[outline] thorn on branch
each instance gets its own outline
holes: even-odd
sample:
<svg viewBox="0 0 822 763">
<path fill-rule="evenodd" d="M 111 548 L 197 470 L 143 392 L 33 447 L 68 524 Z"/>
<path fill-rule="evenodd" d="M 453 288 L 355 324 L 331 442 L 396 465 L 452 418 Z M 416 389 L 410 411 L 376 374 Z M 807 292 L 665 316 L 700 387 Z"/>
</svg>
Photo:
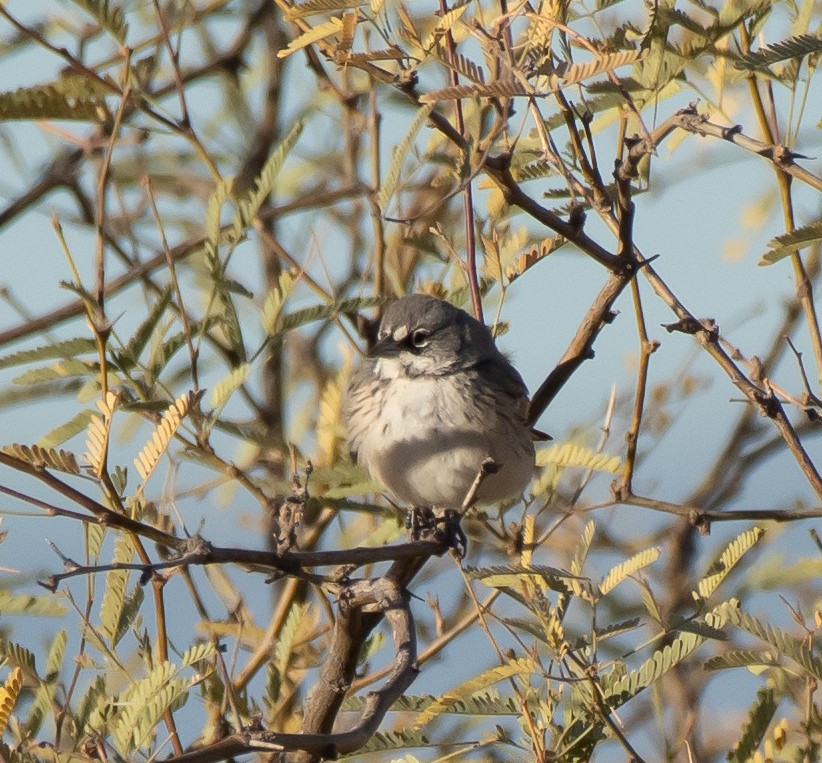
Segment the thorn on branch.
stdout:
<svg viewBox="0 0 822 763">
<path fill-rule="evenodd" d="M 678 332 L 691 335 L 695 335 L 700 333 L 704 333 L 709 341 L 716 342 L 719 337 L 719 328 L 713 318 L 697 319 L 689 316 L 671 324 L 660 324 L 670 333 Z"/>
<path fill-rule="evenodd" d="M 41 581 L 37 581 L 37 584 L 52 593 L 56 593 L 59 585 L 59 581 L 55 576 L 51 576 L 45 580 Z"/>
<path fill-rule="evenodd" d="M 660 257 L 660 254 L 656 254 L 644 259 L 637 264 L 638 270 L 648 266 Z"/>
<path fill-rule="evenodd" d="M 741 124 L 737 124 L 729 127 L 724 127 L 722 130 L 722 138 L 726 140 L 731 140 L 734 136 L 742 133 L 743 128 Z"/>
<path fill-rule="evenodd" d="M 582 110 L 575 107 L 574 106 L 574 110 L 576 114 L 583 126 L 588 126 L 593 122 L 594 116 L 593 111 L 586 106 L 586 108 Z"/>
<path fill-rule="evenodd" d="M 806 415 L 809 421 L 816 422 L 822 420 L 822 416 L 821 416 L 816 408 L 808 406 L 803 408 L 803 411 Z"/>
<path fill-rule="evenodd" d="M 762 382 L 764 375 L 764 366 L 760 358 L 756 355 L 752 355 L 748 362 L 749 374 L 752 381 L 757 382 Z"/>
<path fill-rule="evenodd" d="M 779 414 L 781 407 L 772 389 L 768 386 L 768 392 L 757 392 L 754 397 L 756 403 L 760 410 L 760 414 L 764 417 L 775 419 Z"/>
<path fill-rule="evenodd" d="M 711 522 L 704 514 L 693 509 L 689 514 L 689 523 L 702 535 L 709 536 L 711 529 Z"/>
<path fill-rule="evenodd" d="M 403 92 L 410 93 L 415 89 L 418 83 L 418 74 L 416 69 L 402 69 L 394 78 L 398 89 Z"/>
<path fill-rule="evenodd" d="M 629 149 L 629 150 L 641 144 L 645 140 L 635 133 L 633 136 L 626 136 L 623 140 L 625 147 Z"/>
<path fill-rule="evenodd" d="M 582 205 L 576 205 L 571 208 L 568 219 L 568 223 L 574 228 L 575 235 L 582 231 L 586 219 L 585 210 Z"/>
<path fill-rule="evenodd" d="M 264 584 L 272 584 L 285 577 L 287 574 L 284 570 L 276 569 L 271 572 L 264 580 Z"/>
<path fill-rule="evenodd" d="M 626 502 L 631 496 L 630 490 L 624 480 L 620 479 L 611 482 L 610 488 L 613 501 L 616 503 Z"/>
</svg>

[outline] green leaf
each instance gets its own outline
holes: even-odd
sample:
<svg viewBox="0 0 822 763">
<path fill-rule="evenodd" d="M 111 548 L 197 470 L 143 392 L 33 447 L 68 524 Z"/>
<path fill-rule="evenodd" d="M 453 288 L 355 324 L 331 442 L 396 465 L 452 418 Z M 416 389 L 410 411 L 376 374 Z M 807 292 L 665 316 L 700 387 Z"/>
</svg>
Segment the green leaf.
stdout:
<svg viewBox="0 0 822 763">
<path fill-rule="evenodd" d="M 84 528 L 87 535 L 87 541 L 88 552 L 91 559 L 96 560 L 99 556 L 100 551 L 106 532 L 106 528 L 97 523 L 84 523 Z"/>
<path fill-rule="evenodd" d="M 501 697 L 497 691 L 490 690 L 470 696 L 451 705 L 446 712 L 450 714 L 478 716 L 516 716 L 521 713 L 521 709 L 513 697 Z M 437 701 L 438 697 L 431 695 L 402 695 L 391 707 L 391 712 L 420 712 Z M 360 712 L 366 707 L 367 697 L 359 695 L 346 697 L 341 710 L 348 712 Z"/>
<path fill-rule="evenodd" d="M 278 280 L 278 285 L 270 290 L 267 295 L 263 306 L 261 320 L 264 330 L 267 335 L 273 335 L 277 331 L 279 319 L 286 300 L 294 288 L 295 283 L 293 278 L 289 272 L 285 270 L 280 273 Z"/>
<path fill-rule="evenodd" d="M 100 612 L 100 632 L 110 640 L 112 647 L 116 646 L 127 630 L 136 615 L 143 598 L 143 591 L 141 586 L 137 585 L 130 595 L 126 596 L 126 587 L 130 574 L 129 570 L 111 570 L 106 575 L 106 585 Z M 114 562 L 119 563 L 130 563 L 133 558 L 133 547 L 129 539 L 124 536 L 119 538 L 115 546 Z"/>
<path fill-rule="evenodd" d="M 14 666 L 18 666 L 31 677 L 37 677 L 35 656 L 30 650 L 16 643 L 0 640 L 0 655 L 7 660 Z"/>
<path fill-rule="evenodd" d="M 757 693 L 757 697 L 750 709 L 747 722 L 742 730 L 742 735 L 732 751 L 728 756 L 729 763 L 748 763 L 761 744 L 778 706 L 778 702 L 775 697 L 773 689 L 763 686 Z"/>
<path fill-rule="evenodd" d="M 108 111 L 102 94 L 110 92 L 93 80 L 83 75 L 71 74 L 62 77 L 53 83 L 22 88 L 12 91 L 0 93 L 0 120 L 19 120 L 59 119 L 101 122 L 107 118 Z"/>
<path fill-rule="evenodd" d="M 765 253 L 761 258 L 758 264 L 762 266 L 771 265 L 786 257 L 794 254 L 797 250 L 817 244 L 822 240 L 822 221 L 817 221 L 806 226 L 776 237 L 767 243 L 771 251 Z"/>
<path fill-rule="evenodd" d="M 96 352 L 96 344 L 93 339 L 81 338 L 73 338 L 34 348 L 22 350 L 6 356 L 0 357 L 0 369 L 33 362 L 54 359 L 54 358 L 65 359 L 74 358 L 79 355 Z"/>
<path fill-rule="evenodd" d="M 742 667 L 751 668 L 769 667 L 778 664 L 778 663 L 770 652 L 766 651 L 744 650 L 732 650 L 713 657 L 705 661 L 704 668 L 709 671 Z"/>
<path fill-rule="evenodd" d="M 767 623 L 761 621 L 739 610 L 734 610 L 730 616 L 731 622 L 774 647 L 780 654 L 792 660 L 800 665 L 818 680 L 822 680 L 822 660 L 808 645 L 793 638 L 780 629 Z"/>
<path fill-rule="evenodd" d="M 109 704 L 106 694 L 106 684 L 104 675 L 97 675 L 93 680 L 80 701 L 77 707 L 76 716 L 78 735 L 89 732 L 88 724 L 93 712 L 98 711 Z"/>
<path fill-rule="evenodd" d="M 801 58 L 808 55 L 822 51 L 822 38 L 808 34 L 802 34 L 782 41 L 765 46 L 754 52 L 749 53 L 741 57 L 734 65 L 740 69 L 760 69 L 784 60 Z"/>
<path fill-rule="evenodd" d="M 61 630 L 55 636 L 48 653 L 46 664 L 45 680 L 51 682 L 56 680 L 63 663 L 67 641 L 67 634 L 65 630 Z"/>
<path fill-rule="evenodd" d="M 353 758 L 359 762 L 366 753 L 393 750 L 398 750 L 436 746 L 440 743 L 432 743 L 424 735 L 417 731 L 379 731 L 374 734 L 365 745 L 353 753 L 340 759 Z"/>
<path fill-rule="evenodd" d="M 295 603 L 290 608 L 285 622 L 279 636 L 275 649 L 275 664 L 281 676 L 285 676 L 288 665 L 291 655 L 295 639 L 299 631 L 302 621 L 305 617 L 308 611 L 308 605 Z"/>
<path fill-rule="evenodd" d="M 123 710 L 118 716 L 112 735 L 117 749 L 124 757 L 129 758 L 131 753 L 147 743 L 165 709 L 169 707 L 177 693 L 185 688 L 176 678 L 177 668 L 169 662 L 161 662 L 143 679 L 131 683 L 121 701 Z"/>
<path fill-rule="evenodd" d="M 251 367 L 249 363 L 243 363 L 234 368 L 221 380 L 215 385 L 212 391 L 210 403 L 211 408 L 216 411 L 220 411 L 228 401 L 232 394 L 245 382 L 248 377 Z"/>
<path fill-rule="evenodd" d="M 625 50 L 613 53 L 606 53 L 598 56 L 593 60 L 585 63 L 573 64 L 562 73 L 562 85 L 570 85 L 625 65 L 634 63 L 647 53 L 642 50 Z"/>
<path fill-rule="evenodd" d="M 96 363 L 73 359 L 68 359 L 55 362 L 48 366 L 28 370 L 13 378 L 13 384 L 26 385 L 75 377 L 84 377 L 99 374 L 99 367 Z"/>
<path fill-rule="evenodd" d="M 653 591 L 647 581 L 641 579 L 637 581 L 639 586 L 641 598 L 646 611 L 654 621 L 663 626 L 665 621 L 659 606 L 654 595 Z"/>
<path fill-rule="evenodd" d="M 526 658 L 508 660 L 505 664 L 488 669 L 438 698 L 417 716 L 414 723 L 415 731 L 428 724 L 432 720 L 455 704 L 494 684 L 517 675 L 531 675 L 539 670 L 533 660 Z"/>
<path fill-rule="evenodd" d="M 188 648 L 182 655 L 180 663 L 181 667 L 187 667 L 199 662 L 213 658 L 216 653 L 216 649 L 214 645 L 210 643 L 196 644 Z"/>
<path fill-rule="evenodd" d="M 758 543 L 765 533 L 761 528 L 755 527 L 742 533 L 728 545 L 720 556 L 710 567 L 706 575 L 698 582 L 698 596 L 702 599 L 708 599 L 747 551 Z"/>
<path fill-rule="evenodd" d="M 140 356 L 147 345 L 159 322 L 162 318 L 170 302 L 172 294 L 172 287 L 168 285 L 153 302 L 148 316 L 141 323 L 133 335 L 128 341 L 123 349 L 118 352 L 116 359 L 119 365 L 127 370 L 135 366 L 139 361 Z"/>
<path fill-rule="evenodd" d="M 22 594 L 14 594 L 7 590 L 0 590 L 0 613 L 5 616 L 19 615 L 53 617 L 63 617 L 66 613 L 66 607 L 51 595 L 37 596 Z"/>
<path fill-rule="evenodd" d="M 120 44 L 125 44 L 128 28 L 126 23 L 124 10 L 116 5 L 110 0 L 72 0 L 75 4 L 82 8 L 98 22 L 102 28 L 109 32 Z"/>
<path fill-rule="evenodd" d="M 587 558 L 595 532 L 596 526 L 594 521 L 590 520 L 585 526 L 581 534 L 571 562 L 570 569 L 571 573 L 578 576 L 582 574 L 585 562 Z"/>
<path fill-rule="evenodd" d="M 435 104 L 429 103 L 419 109 L 406 134 L 393 150 L 391 164 L 382 182 L 378 198 L 378 203 L 381 210 L 385 210 L 397 188 L 402 168 L 418 133 L 427 120 Z"/>
<path fill-rule="evenodd" d="M 537 565 L 525 567 L 520 565 L 496 565 L 477 569 L 466 565 L 464 571 L 469 579 L 479 581 L 489 586 L 497 588 L 505 587 L 517 588 L 527 579 L 541 588 L 546 588 L 565 594 L 577 594 L 581 588 L 586 588 L 589 584 L 588 579 L 573 575 L 558 569 Z"/>
<path fill-rule="evenodd" d="M 51 430 L 38 440 L 37 446 L 46 449 L 53 449 L 54 447 L 63 443 L 80 433 L 85 432 L 91 419 L 94 415 L 94 411 L 90 409 L 83 409 L 76 414 L 69 420 Z"/>
<path fill-rule="evenodd" d="M 219 181 L 209 198 L 207 205 L 205 225 L 207 240 L 212 247 L 216 247 L 220 240 L 221 228 L 221 214 L 222 208 L 225 202 L 232 197 L 234 186 L 234 177 Z"/>
<path fill-rule="evenodd" d="M 611 707 L 618 707 L 652 684 L 692 652 L 705 641 L 705 637 L 694 633 L 681 633 L 672 642 L 653 654 L 638 670 L 632 671 L 618 680 L 610 687 L 605 689 L 605 699 Z M 738 605 L 734 599 L 720 605 L 705 615 L 705 623 L 715 630 L 723 627 Z"/>
<path fill-rule="evenodd" d="M 319 305 L 295 311 L 281 316 L 278 329 L 276 333 L 281 334 L 303 326 L 315 321 L 323 319 L 329 319 L 347 313 L 355 313 L 364 309 L 382 304 L 387 300 L 379 297 L 364 297 L 344 300 L 330 304 Z"/>
<path fill-rule="evenodd" d="M 266 162 L 260 174 L 256 180 L 254 189 L 248 192 L 238 203 L 238 211 L 233 220 L 233 234 L 235 239 L 239 239 L 257 214 L 272 192 L 278 175 L 288 156 L 300 137 L 304 125 L 303 121 L 297 121 L 288 134 L 278 145 Z"/>
</svg>

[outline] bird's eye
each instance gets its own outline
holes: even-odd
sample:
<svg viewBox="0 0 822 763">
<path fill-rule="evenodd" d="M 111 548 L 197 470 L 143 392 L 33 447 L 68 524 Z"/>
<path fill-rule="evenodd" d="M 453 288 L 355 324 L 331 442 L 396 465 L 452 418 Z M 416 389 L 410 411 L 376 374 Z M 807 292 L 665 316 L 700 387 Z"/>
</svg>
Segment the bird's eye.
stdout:
<svg viewBox="0 0 822 763">
<path fill-rule="evenodd" d="M 429 342 L 430 332 L 424 329 L 416 329 L 412 335 L 412 343 L 415 348 L 424 348 Z"/>
</svg>

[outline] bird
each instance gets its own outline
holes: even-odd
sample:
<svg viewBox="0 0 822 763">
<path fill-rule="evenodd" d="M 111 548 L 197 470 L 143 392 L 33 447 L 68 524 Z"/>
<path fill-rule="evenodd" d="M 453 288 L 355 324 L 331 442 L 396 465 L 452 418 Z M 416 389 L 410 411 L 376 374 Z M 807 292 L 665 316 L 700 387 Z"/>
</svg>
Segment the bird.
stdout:
<svg viewBox="0 0 822 763">
<path fill-rule="evenodd" d="M 343 410 L 351 456 L 367 470 L 371 478 L 398 500 L 410 506 L 460 510 L 487 458 L 494 464 L 475 492 L 476 502 L 493 503 L 521 496 L 533 476 L 535 460 L 534 436 L 528 420 L 528 391 L 519 373 L 497 348 L 490 330 L 483 323 L 448 302 L 429 295 L 413 294 L 398 298 L 387 306 L 379 326 L 376 342 L 352 374 L 344 399 Z"/>
</svg>

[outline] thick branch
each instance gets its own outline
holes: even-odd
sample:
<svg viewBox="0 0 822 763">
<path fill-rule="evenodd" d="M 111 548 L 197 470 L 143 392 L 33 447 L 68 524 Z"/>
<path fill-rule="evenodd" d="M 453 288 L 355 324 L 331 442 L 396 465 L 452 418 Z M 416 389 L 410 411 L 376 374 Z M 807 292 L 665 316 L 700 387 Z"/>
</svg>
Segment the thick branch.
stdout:
<svg viewBox="0 0 822 763">
<path fill-rule="evenodd" d="M 243 730 L 211 746 L 168 759 L 169 763 L 211 763 L 244 753 L 259 751 L 280 751 L 291 752 L 287 759 L 292 763 L 337 757 L 362 747 L 375 732 L 393 703 L 403 694 L 415 679 L 416 640 L 414 624 L 408 603 L 409 597 L 399 585 L 386 576 L 373 581 L 359 580 L 347 587 L 340 601 L 340 611 L 336 621 L 330 654 L 324 665 L 319 682 L 307 707 L 303 725 L 306 733 L 288 734 L 255 729 Z M 395 652 L 395 658 L 391 675 L 381 688 L 369 694 L 358 722 L 348 731 L 332 733 L 330 727 L 348 688 L 356 663 L 363 639 L 384 615 L 390 625 Z M 336 707 L 332 715 L 324 710 L 329 705 Z M 317 731 L 307 731 L 308 726 L 315 726 Z"/>
</svg>

